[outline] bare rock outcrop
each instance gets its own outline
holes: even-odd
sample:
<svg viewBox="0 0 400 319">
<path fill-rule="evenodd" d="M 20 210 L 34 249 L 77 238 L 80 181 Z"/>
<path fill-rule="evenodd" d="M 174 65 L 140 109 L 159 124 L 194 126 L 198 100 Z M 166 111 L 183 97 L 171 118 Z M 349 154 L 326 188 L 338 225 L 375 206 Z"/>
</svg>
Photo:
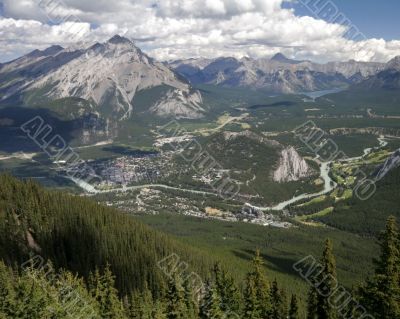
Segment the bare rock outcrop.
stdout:
<svg viewBox="0 0 400 319">
<path fill-rule="evenodd" d="M 282 150 L 278 168 L 273 172 L 273 180 L 280 183 L 284 182 L 297 181 L 308 176 L 312 175 L 313 171 L 309 166 L 305 160 L 298 154 L 294 147 L 290 147 Z"/>
</svg>

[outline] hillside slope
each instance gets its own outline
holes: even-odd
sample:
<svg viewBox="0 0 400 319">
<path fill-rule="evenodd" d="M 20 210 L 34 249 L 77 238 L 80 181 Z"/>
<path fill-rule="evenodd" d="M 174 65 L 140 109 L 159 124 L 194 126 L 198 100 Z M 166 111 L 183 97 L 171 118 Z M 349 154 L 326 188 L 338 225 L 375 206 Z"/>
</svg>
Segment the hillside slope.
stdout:
<svg viewBox="0 0 400 319">
<path fill-rule="evenodd" d="M 318 219 L 325 223 L 336 228 L 364 235 L 377 235 L 384 226 L 386 220 L 391 214 L 399 218 L 399 207 L 400 195 L 398 187 L 400 183 L 400 167 L 397 167 L 388 173 L 382 180 L 377 183 L 377 192 L 369 199 L 364 201 L 355 197 L 338 203 L 332 213 Z"/>
<path fill-rule="evenodd" d="M 31 254 L 38 254 L 44 258 L 51 260 L 55 267 L 67 269 L 88 278 L 90 272 L 109 263 L 116 278 L 117 287 L 122 294 L 130 293 L 137 289 L 142 290 L 147 286 L 157 295 L 165 285 L 166 277 L 157 266 L 158 261 L 172 254 L 176 254 L 185 262 L 194 266 L 194 270 L 204 276 L 212 266 L 211 259 L 204 254 L 144 225 L 133 218 L 110 208 L 101 206 L 90 200 L 61 193 L 46 191 L 33 182 L 21 182 L 7 175 L 1 175 L 0 180 L 0 258 L 12 265 L 25 263 Z"/>
</svg>

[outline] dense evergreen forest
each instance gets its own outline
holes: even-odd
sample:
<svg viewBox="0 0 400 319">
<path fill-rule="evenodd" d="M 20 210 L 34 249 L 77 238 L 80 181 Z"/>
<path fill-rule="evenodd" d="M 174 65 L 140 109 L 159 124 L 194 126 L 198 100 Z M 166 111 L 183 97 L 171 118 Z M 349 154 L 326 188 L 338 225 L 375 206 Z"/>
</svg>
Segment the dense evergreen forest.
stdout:
<svg viewBox="0 0 400 319">
<path fill-rule="evenodd" d="M 400 200 L 400 193 L 399 189 L 400 181 L 400 167 L 393 169 L 381 180 L 377 184 L 377 191 L 369 200 L 361 200 L 356 196 L 332 205 L 334 209 L 333 213 L 320 217 L 315 218 L 315 219 L 335 228 L 363 235 L 372 236 L 376 236 L 384 226 L 385 221 L 391 214 L 400 219 L 400 213 L 398 207 Z"/>
<path fill-rule="evenodd" d="M 99 205 L 93 201 L 83 197 L 45 190 L 32 181 L 21 182 L 7 175 L 0 177 L 0 255 L 7 264 L 22 264 L 28 260 L 32 251 L 47 260 L 51 260 L 56 269 L 64 268 L 77 273 L 86 278 L 97 268 L 103 269 L 109 262 L 112 271 L 116 276 L 117 289 L 123 294 L 131 293 L 136 290 L 142 290 L 147 286 L 155 295 L 168 285 L 162 272 L 157 266 L 157 262 L 173 253 L 192 266 L 194 271 L 202 276 L 206 276 L 214 262 L 205 254 L 181 243 L 160 232 L 153 230 L 130 216 L 111 208 Z"/>
<path fill-rule="evenodd" d="M 44 190 L 31 181 L 21 182 L 7 175 L 0 177 L 0 287 L 0 319 L 11 318 L 42 319 L 75 318 L 140 319 L 161 318 L 186 318 L 190 319 L 205 318 L 283 319 L 288 318 L 332 319 L 339 318 L 400 318 L 400 237 L 395 217 L 389 217 L 385 231 L 379 237 L 381 252 L 376 261 L 376 268 L 373 276 L 350 292 L 337 282 L 334 249 L 330 240 L 321 248 L 322 258 L 309 256 L 295 264 L 294 268 L 309 285 L 309 296 L 288 295 L 274 278 L 270 278 L 258 251 L 248 266 L 248 273 L 244 282 L 239 282 L 226 271 L 224 265 L 208 257 L 206 253 L 181 244 L 172 238 L 143 225 L 131 217 L 110 208 L 100 206 L 88 199 Z M 302 304 L 307 304 L 307 309 L 303 309 Z"/>
</svg>

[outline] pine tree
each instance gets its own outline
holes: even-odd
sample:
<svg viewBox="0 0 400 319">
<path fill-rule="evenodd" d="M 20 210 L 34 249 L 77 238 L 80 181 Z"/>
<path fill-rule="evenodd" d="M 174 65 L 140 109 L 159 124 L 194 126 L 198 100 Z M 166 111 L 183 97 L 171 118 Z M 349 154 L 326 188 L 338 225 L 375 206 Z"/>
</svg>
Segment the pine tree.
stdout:
<svg viewBox="0 0 400 319">
<path fill-rule="evenodd" d="M 200 314 L 200 318 L 203 319 L 220 319 L 224 318 L 224 313 L 221 309 L 221 299 L 217 291 L 216 287 L 212 286 L 212 284 L 208 282 L 207 286 L 206 293 L 201 306 Z"/>
<path fill-rule="evenodd" d="M 48 310 L 52 305 L 46 293 L 42 287 L 46 285 L 46 283 L 42 284 L 43 278 L 39 278 L 33 279 L 28 274 L 24 274 L 18 278 L 16 285 L 15 292 L 15 306 L 10 318 L 31 319 L 40 319 L 45 318 L 49 311 Z"/>
<path fill-rule="evenodd" d="M 339 311 L 340 317 L 345 318 L 357 318 L 361 317 L 365 314 L 363 313 L 359 313 L 361 309 L 359 309 L 358 305 L 359 305 L 356 301 L 359 296 L 356 291 L 352 290 L 351 293 L 351 300 L 347 300 L 349 301 L 341 307 Z"/>
<path fill-rule="evenodd" d="M 332 242 L 328 239 L 325 244 L 325 248 L 323 254 L 321 262 L 322 269 L 311 278 L 310 277 L 312 285 L 309 292 L 308 296 L 307 315 L 307 319 L 337 319 L 337 309 L 330 303 L 329 299 L 337 287 L 336 270 L 336 263 L 333 254 Z"/>
<path fill-rule="evenodd" d="M 187 318 L 190 319 L 196 319 L 198 318 L 199 308 L 198 303 L 195 299 L 193 288 L 189 280 L 185 280 L 184 283 L 184 295 L 185 303 L 187 310 Z"/>
<path fill-rule="evenodd" d="M 4 313 L 4 315 L 9 314 L 7 315 L 11 316 L 13 307 L 13 302 L 15 297 L 15 293 L 12 280 L 13 276 L 12 272 L 8 268 L 1 260 L 0 262 L 0 313 Z"/>
<path fill-rule="evenodd" d="M 59 274 L 54 271 L 54 277 L 50 278 L 43 273 L 44 278 L 47 278 L 47 286 L 46 290 L 55 302 L 49 307 L 49 312 L 56 318 L 93 318 L 96 313 L 97 307 L 96 301 L 91 296 L 83 280 L 77 276 L 67 271 L 61 271 Z"/>
<path fill-rule="evenodd" d="M 318 286 L 317 310 L 318 318 L 331 319 L 337 319 L 337 310 L 333 306 L 329 300 L 329 298 L 333 293 L 337 287 L 336 264 L 335 259 L 333 253 L 333 247 L 332 242 L 328 239 L 325 244 L 325 248 L 323 254 L 321 262 L 323 267 L 322 271 L 319 275 Z"/>
<path fill-rule="evenodd" d="M 299 319 L 299 307 L 297 297 L 296 295 L 292 295 L 290 304 L 289 315 L 289 319 Z"/>
<path fill-rule="evenodd" d="M 188 311 L 186 306 L 185 299 L 185 294 L 184 289 L 182 285 L 182 280 L 179 275 L 175 275 L 169 280 L 168 291 L 166 298 L 167 300 L 167 319 L 186 319 Z"/>
<path fill-rule="evenodd" d="M 260 255 L 260 251 L 258 249 L 254 258 L 252 262 L 252 271 L 248 273 L 247 278 L 247 285 L 245 297 L 246 301 L 245 307 L 249 315 L 254 316 L 248 318 L 258 318 L 257 315 L 261 318 L 268 318 L 271 310 L 270 289 L 269 283 L 263 271 L 263 261 Z"/>
<path fill-rule="evenodd" d="M 279 289 L 278 284 L 276 280 L 274 280 L 271 287 L 271 313 L 269 317 L 271 319 L 286 319 L 287 317 L 287 311 L 286 298 L 283 292 Z"/>
<path fill-rule="evenodd" d="M 246 279 L 246 286 L 244 294 L 244 307 L 245 305 L 244 314 L 244 319 L 261 319 L 261 311 L 259 301 L 257 297 L 257 289 L 254 280 L 254 278 L 249 274 Z"/>
<path fill-rule="evenodd" d="M 154 303 L 154 311 L 153 309 L 152 319 L 165 319 L 167 318 L 166 311 L 166 307 L 163 301 L 159 300 Z M 199 317 L 195 317 L 196 319 Z"/>
<path fill-rule="evenodd" d="M 89 283 L 90 291 L 94 299 L 97 301 L 101 318 L 106 319 L 119 319 L 124 318 L 125 313 L 121 302 L 118 297 L 118 292 L 115 286 L 115 278 L 111 271 L 110 267 L 111 266 L 107 265 L 102 276 L 97 269 L 93 275 L 92 273 L 89 279 Z"/>
<path fill-rule="evenodd" d="M 128 318 L 143 319 L 152 319 L 155 313 L 159 311 L 158 307 L 154 307 L 153 297 L 150 290 L 148 288 L 146 283 L 142 292 L 135 292 L 131 297 L 130 303 L 126 306 L 127 310 L 126 310 Z"/>
<path fill-rule="evenodd" d="M 128 305 L 125 306 L 126 310 L 127 317 L 131 319 L 142 319 L 143 315 L 144 315 L 143 306 L 143 298 L 142 294 L 137 291 L 135 291 L 131 296 Z"/>
<path fill-rule="evenodd" d="M 400 244 L 399 233 L 395 218 L 392 216 L 388 218 L 385 232 L 380 237 L 380 243 L 381 253 L 378 261 L 377 259 L 375 273 L 372 280 L 368 280 L 366 286 L 360 289 L 361 301 L 364 306 L 368 309 L 369 313 L 378 318 L 386 319 L 393 318 L 400 318 Z"/>
<path fill-rule="evenodd" d="M 221 310 L 227 313 L 232 313 L 239 314 L 241 311 L 241 296 L 240 292 L 235 283 L 233 277 L 229 276 L 227 272 L 220 267 L 222 266 L 218 263 L 216 263 L 213 270 L 215 279 L 215 284 L 217 291 L 221 298 Z"/>
<path fill-rule="evenodd" d="M 318 294 L 317 289 L 313 286 L 312 286 L 309 291 L 308 295 L 307 304 L 307 319 L 318 319 L 318 312 L 317 314 L 318 308 Z"/>
<path fill-rule="evenodd" d="M 141 304 L 141 318 L 144 319 L 151 319 L 153 318 L 154 306 L 153 296 L 146 283 L 142 293 Z"/>
</svg>

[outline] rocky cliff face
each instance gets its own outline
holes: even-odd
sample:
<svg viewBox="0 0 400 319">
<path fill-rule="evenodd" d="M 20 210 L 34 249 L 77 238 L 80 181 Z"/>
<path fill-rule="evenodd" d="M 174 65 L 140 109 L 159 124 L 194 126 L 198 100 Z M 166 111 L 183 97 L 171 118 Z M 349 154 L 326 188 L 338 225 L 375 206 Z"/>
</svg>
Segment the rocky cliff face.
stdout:
<svg viewBox="0 0 400 319">
<path fill-rule="evenodd" d="M 393 170 L 400 166 L 400 150 L 397 150 L 387 159 L 383 165 L 379 166 L 374 174 L 374 176 L 378 181 L 382 179 L 389 173 Z"/>
<path fill-rule="evenodd" d="M 312 169 L 308 166 L 307 162 L 301 157 L 293 147 L 289 147 L 281 151 L 281 156 L 278 167 L 273 173 L 273 180 L 277 182 L 286 182 L 297 181 L 301 179 L 309 176 L 313 173 Z"/>
</svg>

